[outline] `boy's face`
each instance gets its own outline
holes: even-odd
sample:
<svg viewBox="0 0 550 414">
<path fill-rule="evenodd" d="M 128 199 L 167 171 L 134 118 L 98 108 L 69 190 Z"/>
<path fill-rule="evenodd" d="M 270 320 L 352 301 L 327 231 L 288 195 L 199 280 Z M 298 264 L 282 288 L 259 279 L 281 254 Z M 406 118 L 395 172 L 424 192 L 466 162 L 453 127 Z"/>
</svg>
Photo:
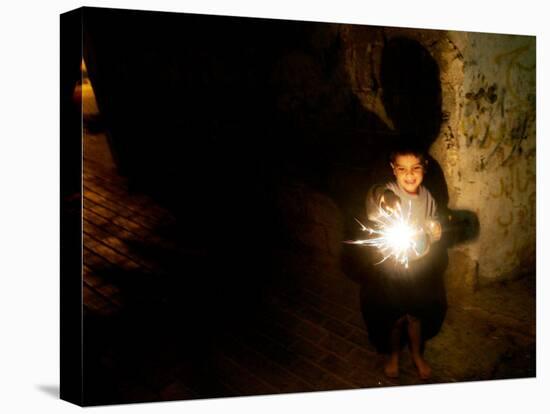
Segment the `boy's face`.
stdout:
<svg viewBox="0 0 550 414">
<path fill-rule="evenodd" d="M 418 194 L 418 189 L 423 180 L 424 172 L 424 165 L 418 157 L 412 154 L 404 154 L 402 155 L 397 155 L 394 163 L 391 164 L 393 171 L 398 183 L 407 193 L 414 194 Z"/>
</svg>

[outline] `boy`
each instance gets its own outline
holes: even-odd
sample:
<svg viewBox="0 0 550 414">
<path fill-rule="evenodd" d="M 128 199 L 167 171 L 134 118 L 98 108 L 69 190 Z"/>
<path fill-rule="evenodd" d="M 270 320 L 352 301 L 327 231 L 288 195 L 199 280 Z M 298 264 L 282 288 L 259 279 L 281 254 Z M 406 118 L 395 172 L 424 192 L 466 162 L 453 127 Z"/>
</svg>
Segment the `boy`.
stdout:
<svg viewBox="0 0 550 414">
<path fill-rule="evenodd" d="M 386 375 L 393 378 L 399 376 L 399 355 L 401 347 L 407 340 L 412 358 L 421 379 L 429 379 L 432 370 L 423 356 L 424 342 L 438 332 L 443 320 L 446 309 L 446 303 L 442 277 L 444 266 L 442 261 L 443 253 L 437 243 L 430 248 L 430 244 L 439 240 L 441 236 L 441 226 L 437 218 L 437 208 L 435 200 L 430 193 L 422 184 L 427 167 L 427 160 L 422 152 L 410 149 L 394 151 L 389 158 L 395 180 L 382 185 L 374 185 L 367 194 L 367 215 L 369 220 L 376 221 L 384 213 L 394 215 L 400 213 L 409 218 L 415 226 L 424 230 L 426 240 L 424 251 L 410 254 L 407 267 L 391 258 L 373 267 L 373 270 L 362 287 L 361 296 L 362 312 L 365 319 L 370 340 L 380 353 L 389 354 L 383 369 Z"/>
</svg>

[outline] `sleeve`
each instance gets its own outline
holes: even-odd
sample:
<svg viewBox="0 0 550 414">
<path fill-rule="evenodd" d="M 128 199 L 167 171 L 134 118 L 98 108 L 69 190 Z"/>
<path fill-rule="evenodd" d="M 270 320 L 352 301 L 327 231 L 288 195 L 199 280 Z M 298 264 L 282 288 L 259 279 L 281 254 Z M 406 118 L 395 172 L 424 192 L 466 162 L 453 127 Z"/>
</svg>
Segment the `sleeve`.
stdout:
<svg viewBox="0 0 550 414">
<path fill-rule="evenodd" d="M 440 219 L 438 213 L 438 208 L 437 203 L 430 193 L 428 193 L 428 204 L 426 213 L 426 218 L 428 226 L 424 228 L 431 236 L 432 242 L 436 242 L 441 240 L 442 235 L 442 231 Z"/>
<path fill-rule="evenodd" d="M 428 191 L 428 204 L 427 215 L 427 219 L 436 220 L 438 219 L 438 208 L 437 203 L 431 194 Z"/>
<path fill-rule="evenodd" d="M 377 184 L 371 187 L 367 193 L 366 201 L 366 205 L 367 219 L 370 221 L 376 221 L 380 216 L 379 208 L 380 204 L 380 200 L 384 192 L 387 188 L 386 185 Z"/>
</svg>

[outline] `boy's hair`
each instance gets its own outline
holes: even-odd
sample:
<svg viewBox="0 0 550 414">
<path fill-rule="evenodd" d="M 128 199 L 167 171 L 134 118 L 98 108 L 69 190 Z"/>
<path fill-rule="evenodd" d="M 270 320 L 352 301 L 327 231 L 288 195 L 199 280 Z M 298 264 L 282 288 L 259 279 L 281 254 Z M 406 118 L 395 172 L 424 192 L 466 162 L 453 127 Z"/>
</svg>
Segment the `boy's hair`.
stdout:
<svg viewBox="0 0 550 414">
<path fill-rule="evenodd" d="M 404 143 L 402 142 L 394 146 L 389 155 L 389 159 L 390 163 L 395 164 L 397 156 L 402 155 L 413 155 L 417 157 L 425 167 L 428 162 L 427 154 L 424 148 L 418 145 L 415 145 L 414 142 L 415 141 L 414 137 L 409 137 L 408 142 Z"/>
</svg>

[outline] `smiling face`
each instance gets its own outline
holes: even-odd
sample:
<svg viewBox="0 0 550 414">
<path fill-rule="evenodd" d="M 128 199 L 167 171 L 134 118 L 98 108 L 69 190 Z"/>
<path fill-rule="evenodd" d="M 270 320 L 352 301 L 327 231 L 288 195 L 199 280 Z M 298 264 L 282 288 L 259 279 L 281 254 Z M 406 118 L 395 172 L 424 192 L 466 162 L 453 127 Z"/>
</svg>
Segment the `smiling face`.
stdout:
<svg viewBox="0 0 550 414">
<path fill-rule="evenodd" d="M 391 165 L 399 186 L 409 194 L 417 194 L 419 187 L 423 180 L 425 168 L 425 165 L 422 159 L 415 155 L 411 154 L 400 154 L 395 157 L 394 161 Z"/>
</svg>

